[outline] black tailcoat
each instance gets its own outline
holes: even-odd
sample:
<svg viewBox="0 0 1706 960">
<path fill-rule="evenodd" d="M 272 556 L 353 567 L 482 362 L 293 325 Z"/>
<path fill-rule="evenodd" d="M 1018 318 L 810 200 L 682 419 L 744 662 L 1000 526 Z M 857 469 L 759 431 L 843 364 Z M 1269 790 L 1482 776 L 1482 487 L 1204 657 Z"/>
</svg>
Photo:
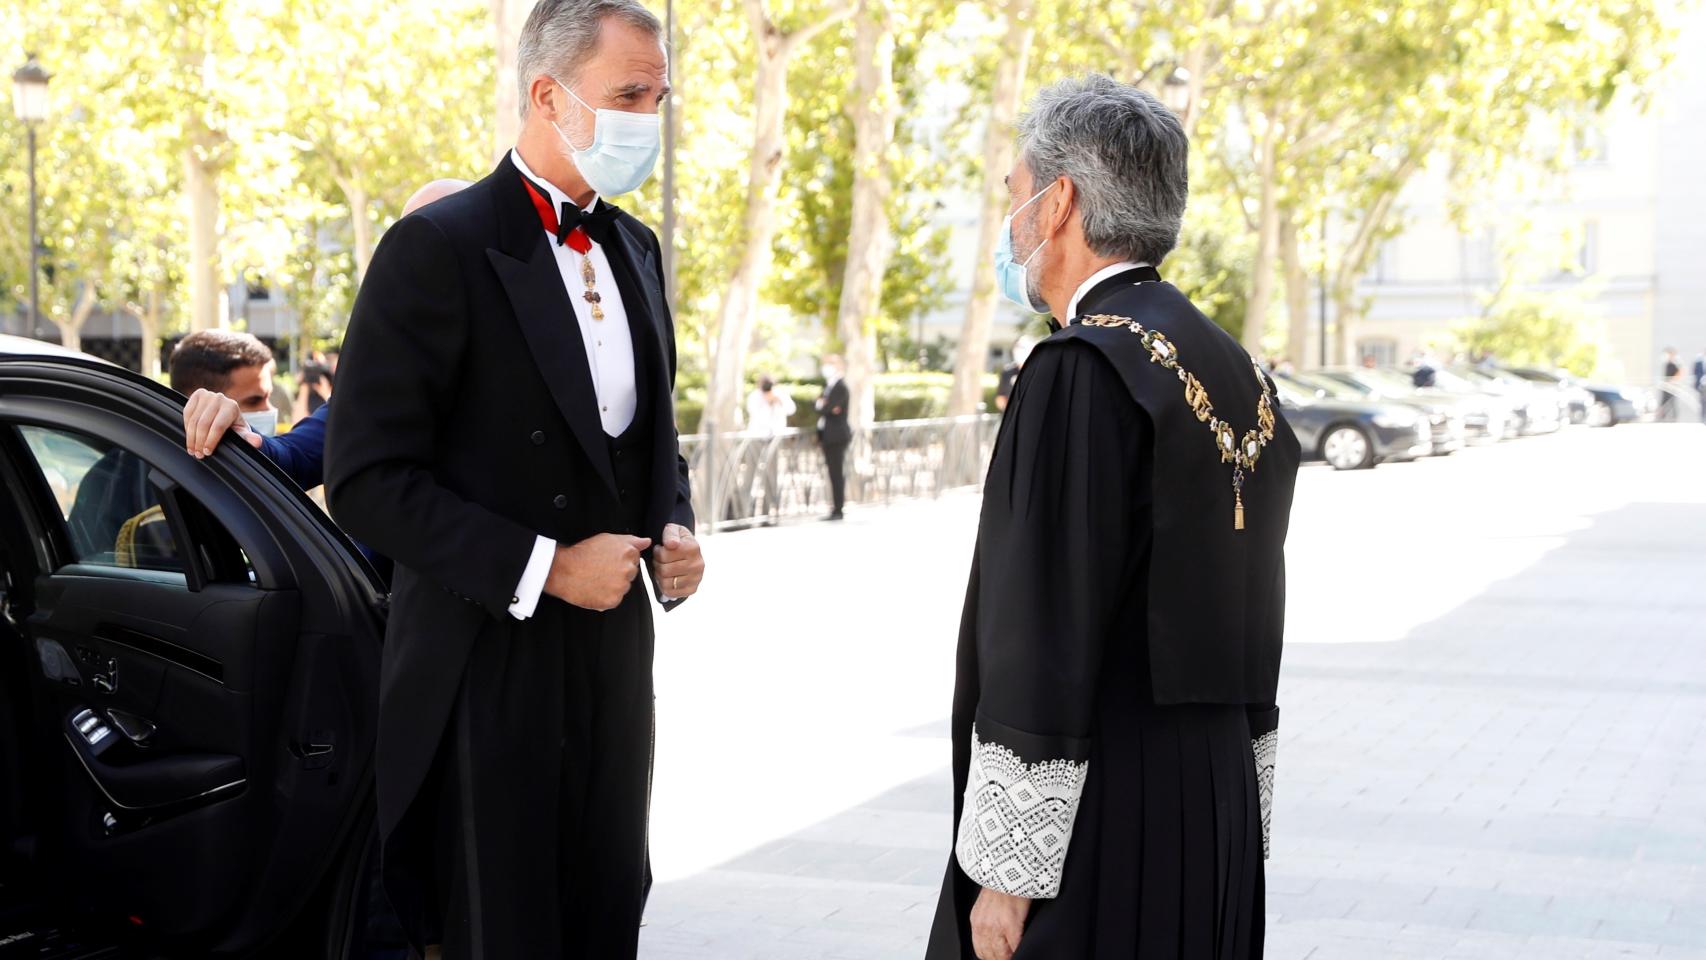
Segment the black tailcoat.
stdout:
<svg viewBox="0 0 1706 960">
<path fill-rule="evenodd" d="M 560 658 L 596 650 L 607 633 L 631 634 L 643 655 L 622 663 L 621 698 L 650 700 L 650 614 L 639 582 L 619 611 L 598 615 L 543 596 L 535 618 L 517 622 L 507 611 L 538 534 L 568 545 L 600 532 L 625 531 L 643 515 L 643 535 L 656 540 L 666 522 L 692 526 L 687 467 L 679 453 L 673 415 L 675 344 L 654 233 L 624 213 L 606 250 L 629 318 L 644 416 L 628 431 L 649 445 L 651 467 L 645 491 L 619 490 L 613 445 L 602 429 L 581 333 L 549 242 L 516 168 L 506 157 L 487 178 L 396 223 L 380 242 L 357 298 L 344 348 L 327 440 L 327 483 L 332 514 L 354 536 L 397 562 L 383 662 L 377 761 L 378 812 L 391 894 L 416 940 L 441 934 L 431 923 L 443 890 L 432 890 L 431 845 L 445 843 L 429 781 L 443 774 L 460 702 L 489 713 L 488 736 L 506 736 L 498 722 L 545 709 L 547 724 L 585 707 L 571 686 L 615 682 L 600 660 L 564 664 Z M 575 763 L 576 738 L 553 727 L 532 734 L 533 759 L 508 744 L 472 743 L 472 750 L 509 789 L 556 793 Z M 649 739 L 638 718 L 625 715 L 620 737 Z M 501 881 L 489 881 L 488 904 L 506 897 Z M 522 938 L 515 949 L 539 950 L 547 940 Z M 511 831 L 542 829 L 540 823 L 503 823 Z M 644 807 L 644 791 L 614 802 Z M 535 880 L 518 867 L 509 884 Z M 487 864 L 484 875 L 502 877 L 502 865 Z M 504 696 L 548 703 L 504 704 Z M 538 655 L 558 658 L 535 664 L 519 658 Z M 575 857 L 574 845 L 563 843 L 563 861 Z M 462 763 L 452 776 L 476 776 Z"/>
</svg>

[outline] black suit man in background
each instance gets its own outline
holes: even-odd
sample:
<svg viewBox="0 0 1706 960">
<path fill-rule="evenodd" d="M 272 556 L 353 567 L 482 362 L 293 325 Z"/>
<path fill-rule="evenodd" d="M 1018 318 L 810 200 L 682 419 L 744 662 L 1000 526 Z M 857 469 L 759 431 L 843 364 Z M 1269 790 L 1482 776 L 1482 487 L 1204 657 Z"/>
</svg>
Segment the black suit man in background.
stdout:
<svg viewBox="0 0 1706 960">
<path fill-rule="evenodd" d="M 842 521 L 845 502 L 845 457 L 852 438 L 848 415 L 850 392 L 843 378 L 844 370 L 842 359 L 836 354 L 823 357 L 821 366 L 825 384 L 824 390 L 815 403 L 820 414 L 817 427 L 819 440 L 824 454 L 830 482 L 833 508 L 827 520 Z"/>
<path fill-rule="evenodd" d="M 652 611 L 644 590 L 632 588 L 644 564 L 665 607 L 696 593 L 704 567 L 692 528 L 687 472 L 673 425 L 674 331 L 663 288 L 660 246 L 650 229 L 600 198 L 629 193 L 648 177 L 658 152 L 657 109 L 669 87 L 660 21 L 634 0 L 540 0 L 523 27 L 516 61 L 524 125 L 517 145 L 484 180 L 397 222 L 375 253 L 352 315 L 328 434 L 327 477 L 332 514 L 355 536 L 395 559 L 396 571 L 383 663 L 377 754 L 377 796 L 386 886 L 413 944 L 430 958 L 634 958 L 645 890 L 652 723 Z"/>
</svg>

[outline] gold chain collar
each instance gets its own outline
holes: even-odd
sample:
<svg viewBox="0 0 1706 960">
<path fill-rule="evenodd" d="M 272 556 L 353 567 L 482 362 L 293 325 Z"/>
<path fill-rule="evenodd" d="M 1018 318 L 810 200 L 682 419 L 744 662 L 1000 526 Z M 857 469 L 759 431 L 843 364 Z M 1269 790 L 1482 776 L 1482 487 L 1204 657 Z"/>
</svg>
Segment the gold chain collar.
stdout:
<svg viewBox="0 0 1706 960">
<path fill-rule="evenodd" d="M 1246 432 L 1240 441 L 1230 423 L 1217 416 L 1206 390 L 1196 377 L 1179 364 L 1177 347 L 1160 332 L 1149 330 L 1136 320 L 1116 315 L 1093 315 L 1077 319 L 1078 324 L 1093 327 L 1122 327 L 1139 336 L 1141 343 L 1149 352 L 1151 361 L 1173 371 L 1184 387 L 1185 399 L 1199 421 L 1205 423 L 1211 431 L 1222 463 L 1232 463 L 1235 500 L 1234 529 L 1244 530 L 1244 510 L 1241 494 L 1246 472 L 1253 473 L 1266 445 L 1274 437 L 1275 423 L 1269 384 L 1256 362 L 1251 360 L 1252 369 L 1262 389 L 1257 408 L 1258 427 Z"/>
</svg>

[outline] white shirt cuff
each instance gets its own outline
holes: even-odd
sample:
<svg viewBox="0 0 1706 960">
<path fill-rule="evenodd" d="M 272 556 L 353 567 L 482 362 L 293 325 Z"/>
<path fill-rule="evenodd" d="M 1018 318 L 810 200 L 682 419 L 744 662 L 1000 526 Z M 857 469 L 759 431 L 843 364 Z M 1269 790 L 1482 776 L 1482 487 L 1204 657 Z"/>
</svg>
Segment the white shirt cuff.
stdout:
<svg viewBox="0 0 1706 960">
<path fill-rule="evenodd" d="M 523 573 L 508 611 L 515 618 L 522 620 L 530 618 L 534 613 L 547 581 L 554 556 L 556 541 L 539 535 L 536 540 L 530 559 Z"/>
</svg>

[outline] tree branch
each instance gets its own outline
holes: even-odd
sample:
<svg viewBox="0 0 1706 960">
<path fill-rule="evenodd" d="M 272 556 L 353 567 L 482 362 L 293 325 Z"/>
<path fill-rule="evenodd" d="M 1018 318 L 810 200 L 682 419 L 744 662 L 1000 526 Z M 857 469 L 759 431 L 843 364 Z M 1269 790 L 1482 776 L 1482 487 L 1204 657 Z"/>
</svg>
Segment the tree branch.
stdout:
<svg viewBox="0 0 1706 960">
<path fill-rule="evenodd" d="M 764 37 L 775 31 L 776 27 L 765 8 L 763 0 L 746 0 L 745 6 L 752 31 L 761 43 Z"/>
<path fill-rule="evenodd" d="M 781 51 L 784 58 L 791 54 L 797 48 L 804 45 L 828 28 L 850 18 L 857 10 L 860 4 L 855 0 L 848 0 L 829 11 L 819 19 L 790 31 L 783 36 L 781 43 Z"/>
</svg>

